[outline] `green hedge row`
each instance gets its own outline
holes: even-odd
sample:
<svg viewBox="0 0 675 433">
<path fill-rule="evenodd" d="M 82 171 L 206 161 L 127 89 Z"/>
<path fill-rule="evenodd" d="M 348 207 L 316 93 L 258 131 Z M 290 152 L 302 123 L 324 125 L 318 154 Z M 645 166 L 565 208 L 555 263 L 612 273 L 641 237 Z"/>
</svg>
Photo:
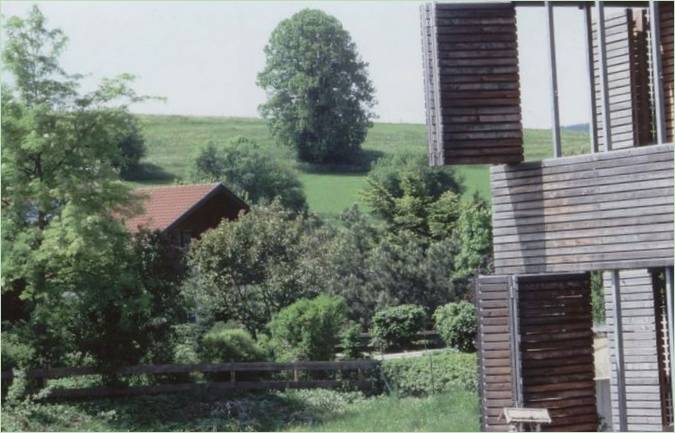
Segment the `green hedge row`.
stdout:
<svg viewBox="0 0 675 433">
<path fill-rule="evenodd" d="M 457 389 L 464 389 L 476 392 L 478 385 L 478 367 L 475 353 L 462 353 L 448 350 L 418 357 L 387 360 L 383 361 L 381 366 L 385 389 L 398 394 L 400 396 L 416 396 L 425 395 Z"/>
</svg>

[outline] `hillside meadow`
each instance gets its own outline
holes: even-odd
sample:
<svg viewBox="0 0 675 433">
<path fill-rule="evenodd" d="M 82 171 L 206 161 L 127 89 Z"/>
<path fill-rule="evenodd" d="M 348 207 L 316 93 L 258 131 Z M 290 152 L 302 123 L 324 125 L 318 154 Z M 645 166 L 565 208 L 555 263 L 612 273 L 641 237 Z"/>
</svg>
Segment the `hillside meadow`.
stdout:
<svg viewBox="0 0 675 433">
<path fill-rule="evenodd" d="M 255 141 L 269 150 L 270 156 L 289 160 L 298 168 L 311 211 L 326 217 L 333 217 L 355 203 L 363 206 L 360 200 L 360 191 L 364 188 L 370 163 L 385 155 L 403 152 L 426 154 L 426 133 L 424 124 L 388 123 L 374 123 L 364 144 L 361 160 L 352 165 L 327 167 L 294 162 L 293 154 L 289 149 L 276 145 L 263 120 L 252 118 L 140 115 L 148 155 L 143 159 L 145 171 L 140 179 L 131 183 L 137 186 L 146 186 L 182 182 L 189 183 L 193 161 L 200 149 L 209 143 L 224 145 L 233 137 L 242 136 Z M 456 168 L 458 174 L 464 181 L 467 196 L 476 193 L 489 200 L 489 172 L 486 166 L 461 166 Z M 543 159 L 552 156 L 550 130 L 525 129 L 525 157 L 529 160 Z M 590 147 L 587 133 L 577 131 L 563 131 L 562 137 L 564 154 L 569 155 L 588 152 Z"/>
</svg>

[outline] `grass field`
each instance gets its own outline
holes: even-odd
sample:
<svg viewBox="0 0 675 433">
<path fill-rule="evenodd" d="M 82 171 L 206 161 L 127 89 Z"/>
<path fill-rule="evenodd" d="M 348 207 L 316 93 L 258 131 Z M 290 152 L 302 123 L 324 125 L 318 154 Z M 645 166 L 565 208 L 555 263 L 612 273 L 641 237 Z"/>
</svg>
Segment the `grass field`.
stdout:
<svg viewBox="0 0 675 433">
<path fill-rule="evenodd" d="M 274 140 L 262 120 L 248 118 L 141 115 L 141 120 L 148 151 L 145 161 L 146 171 L 143 179 L 133 185 L 152 185 L 179 182 L 188 182 L 193 160 L 200 149 L 209 143 L 220 145 L 227 143 L 232 137 L 243 136 L 255 141 L 269 150 L 270 155 L 275 158 L 292 159 L 292 154 L 288 149 L 275 145 Z M 426 153 L 426 134 L 424 124 L 403 124 L 375 123 L 363 145 L 363 162 L 356 166 L 324 168 L 305 164 L 297 164 L 311 210 L 325 216 L 333 216 L 355 203 L 360 204 L 359 192 L 364 188 L 369 163 L 384 155 L 402 152 Z M 457 168 L 457 172 L 464 180 L 467 195 L 477 192 L 486 199 L 490 197 L 488 169 L 483 166 L 462 166 Z M 525 130 L 525 155 L 528 160 L 543 159 L 552 155 L 549 130 Z M 588 134 L 581 132 L 562 131 L 563 151 L 565 155 L 587 152 L 589 148 Z"/>
<path fill-rule="evenodd" d="M 265 431 L 478 431 L 478 396 L 472 392 L 456 390 L 421 398 L 386 396 L 365 397 L 362 393 L 315 389 L 253 394 L 233 395 L 222 397 L 184 393 L 170 395 L 93 401 L 31 405 L 18 410 L 4 405 L 1 426 L 4 431 Z"/>
</svg>

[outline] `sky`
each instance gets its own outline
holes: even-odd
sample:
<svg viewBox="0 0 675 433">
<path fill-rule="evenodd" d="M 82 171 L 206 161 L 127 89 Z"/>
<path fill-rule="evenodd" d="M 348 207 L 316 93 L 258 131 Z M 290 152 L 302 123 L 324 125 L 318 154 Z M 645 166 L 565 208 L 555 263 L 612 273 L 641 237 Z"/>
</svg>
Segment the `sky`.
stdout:
<svg viewBox="0 0 675 433">
<path fill-rule="evenodd" d="M 256 75 L 264 67 L 263 49 L 274 27 L 282 20 L 304 8 L 320 9 L 338 18 L 351 35 L 363 60 L 369 63 L 368 70 L 376 90 L 378 122 L 424 123 L 423 81 L 418 2 L 348 1 L 272 1 L 268 2 L 204 1 L 54 1 L 36 2 L 2 1 L 0 9 L 5 16 L 23 15 L 36 3 L 48 19 L 48 26 L 61 28 L 70 39 L 61 63 L 68 72 L 88 74 L 82 86 L 90 89 L 102 78 L 127 72 L 138 76 L 134 86 L 139 94 L 165 97 L 165 101 L 149 101 L 132 107 L 132 112 L 143 113 L 249 117 L 258 117 L 258 105 L 265 101 L 265 93 L 256 86 Z M 543 8 L 518 8 L 519 45 L 523 126 L 530 128 L 547 128 L 551 123 L 547 41 Z M 587 123 L 589 108 L 582 13 L 575 8 L 565 7 L 555 9 L 555 18 L 561 124 Z"/>
</svg>

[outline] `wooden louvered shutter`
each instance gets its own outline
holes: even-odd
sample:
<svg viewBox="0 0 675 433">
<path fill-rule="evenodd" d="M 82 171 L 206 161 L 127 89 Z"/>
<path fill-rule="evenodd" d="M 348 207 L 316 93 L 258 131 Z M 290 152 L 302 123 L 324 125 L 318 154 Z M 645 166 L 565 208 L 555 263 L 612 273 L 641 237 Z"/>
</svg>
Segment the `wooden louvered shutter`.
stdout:
<svg viewBox="0 0 675 433">
<path fill-rule="evenodd" d="M 673 2 L 668 1 L 664 1 L 659 3 L 660 8 L 659 12 L 660 16 L 660 30 L 662 55 L 663 84 L 665 108 L 666 138 L 666 142 L 673 142 L 673 127 L 674 105 L 674 86 L 673 31 L 674 22 L 673 21 Z"/>
<path fill-rule="evenodd" d="M 518 56 L 514 5 L 509 3 L 479 4 L 435 4 L 425 4 L 421 8 L 421 19 L 427 132 L 429 148 L 429 157 L 431 165 L 460 164 L 516 163 L 523 160 Z"/>
<path fill-rule="evenodd" d="M 649 144 L 653 142 L 650 102 L 648 45 L 647 32 L 648 27 L 645 15 L 642 10 L 625 9 L 607 16 L 605 22 L 607 65 L 607 79 L 609 91 L 610 120 L 612 135 L 611 150 Z M 594 80 L 596 110 L 598 114 L 596 120 L 599 149 L 604 151 L 604 133 L 602 121 L 602 105 L 600 96 L 601 88 L 599 78 L 599 55 L 597 43 L 597 22 L 593 30 L 593 52 L 595 69 Z"/>
</svg>

